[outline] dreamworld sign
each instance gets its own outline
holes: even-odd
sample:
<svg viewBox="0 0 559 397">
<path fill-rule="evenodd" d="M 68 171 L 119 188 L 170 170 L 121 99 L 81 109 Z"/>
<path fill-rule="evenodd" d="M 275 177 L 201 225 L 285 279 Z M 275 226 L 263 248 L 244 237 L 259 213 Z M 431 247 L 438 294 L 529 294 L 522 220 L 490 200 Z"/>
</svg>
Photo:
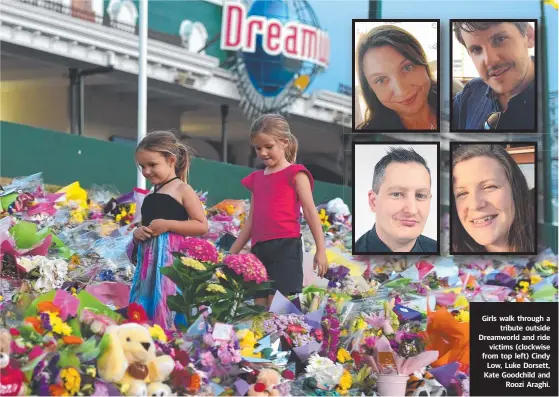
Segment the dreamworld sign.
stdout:
<svg viewBox="0 0 559 397">
<path fill-rule="evenodd" d="M 330 55 L 330 39 L 326 32 L 314 26 L 303 23 L 297 20 L 291 20 L 283 22 L 277 18 L 260 15 L 249 15 L 250 11 L 242 2 L 224 2 L 221 36 L 221 46 L 222 50 L 239 51 L 246 53 L 255 53 L 257 49 L 257 37 L 261 37 L 261 45 L 264 52 L 270 56 L 282 55 L 287 58 L 314 63 L 324 68 L 328 67 Z"/>
</svg>

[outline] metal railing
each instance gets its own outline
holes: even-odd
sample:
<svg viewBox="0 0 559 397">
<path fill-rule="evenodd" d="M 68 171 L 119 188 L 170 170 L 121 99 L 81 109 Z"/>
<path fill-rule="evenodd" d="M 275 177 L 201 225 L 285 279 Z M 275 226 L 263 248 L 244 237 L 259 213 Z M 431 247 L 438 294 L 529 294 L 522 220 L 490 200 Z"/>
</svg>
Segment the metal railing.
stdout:
<svg viewBox="0 0 559 397">
<path fill-rule="evenodd" d="M 74 2 L 69 6 L 58 1 L 46 0 L 17 0 L 17 1 L 61 14 L 66 15 L 86 21 L 110 27 L 133 34 L 137 34 L 137 26 L 110 19 L 108 14 L 100 15 L 96 14 L 92 9 L 87 9 L 85 6 L 92 3 L 84 1 L 78 2 Z"/>
</svg>

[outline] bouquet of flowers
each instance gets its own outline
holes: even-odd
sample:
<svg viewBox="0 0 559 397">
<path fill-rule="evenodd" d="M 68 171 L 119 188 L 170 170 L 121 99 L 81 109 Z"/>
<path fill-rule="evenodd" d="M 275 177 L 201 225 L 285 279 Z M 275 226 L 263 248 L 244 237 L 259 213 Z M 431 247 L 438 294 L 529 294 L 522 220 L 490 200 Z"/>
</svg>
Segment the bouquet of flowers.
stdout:
<svg viewBox="0 0 559 397">
<path fill-rule="evenodd" d="M 308 344 L 317 339 L 320 335 L 313 330 L 310 325 L 306 323 L 303 315 L 293 313 L 284 315 L 273 313 L 270 318 L 263 321 L 263 331 L 268 334 L 276 333 L 286 339 L 287 343 L 295 347 L 300 347 Z"/>
<path fill-rule="evenodd" d="M 173 265 L 162 269 L 162 273 L 174 281 L 182 293 L 168 297 L 168 304 L 171 309 L 185 314 L 190 324 L 200 315 L 199 306 L 210 306 L 213 314 L 212 318 L 217 321 L 229 323 L 263 312 L 266 308 L 258 306 L 245 304 L 247 300 L 255 295 L 259 291 L 268 289 L 267 274 L 265 267 L 253 254 L 228 255 L 222 259 L 215 246 L 208 241 L 197 238 L 189 238 L 181 248 L 181 253 L 175 253 L 175 260 Z"/>
</svg>

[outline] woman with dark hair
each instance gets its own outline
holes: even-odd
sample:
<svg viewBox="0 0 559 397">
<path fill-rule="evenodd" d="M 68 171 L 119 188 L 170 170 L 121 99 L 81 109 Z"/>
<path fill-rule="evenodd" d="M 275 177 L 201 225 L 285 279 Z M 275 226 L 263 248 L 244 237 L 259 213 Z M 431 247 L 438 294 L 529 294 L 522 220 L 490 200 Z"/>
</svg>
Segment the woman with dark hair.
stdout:
<svg viewBox="0 0 559 397">
<path fill-rule="evenodd" d="M 452 253 L 484 252 L 507 253 L 512 252 L 535 253 L 535 204 L 530 193 L 527 182 L 520 168 L 502 145 L 465 144 L 454 148 L 452 158 L 452 186 L 451 205 Z"/>
<path fill-rule="evenodd" d="M 358 130 L 391 131 L 418 130 L 438 130 L 438 105 L 437 84 L 430 71 L 425 52 L 418 40 L 405 30 L 393 25 L 382 25 L 371 30 L 361 37 L 358 43 L 356 55 L 359 81 L 363 96 L 367 106 L 363 123 L 356 127 Z"/>
</svg>

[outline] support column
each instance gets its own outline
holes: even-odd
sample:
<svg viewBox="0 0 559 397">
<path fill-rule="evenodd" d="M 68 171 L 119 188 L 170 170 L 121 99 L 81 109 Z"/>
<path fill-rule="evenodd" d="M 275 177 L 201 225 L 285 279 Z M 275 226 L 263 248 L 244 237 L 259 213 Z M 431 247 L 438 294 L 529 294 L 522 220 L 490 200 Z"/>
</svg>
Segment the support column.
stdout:
<svg viewBox="0 0 559 397">
<path fill-rule="evenodd" d="M 221 156 L 221 161 L 225 163 L 229 162 L 228 161 L 227 149 L 228 147 L 227 135 L 226 126 L 226 121 L 228 114 L 229 110 L 229 106 L 224 104 L 220 106 L 221 112 L 221 120 L 222 124 L 221 133 L 221 141 L 222 145 Z"/>
<path fill-rule="evenodd" d="M 69 109 L 71 134 L 80 134 L 80 102 L 79 83 L 81 79 L 79 72 L 79 70 L 75 68 L 72 68 L 68 70 L 70 74 L 69 76 L 70 80 L 69 91 Z"/>
</svg>

